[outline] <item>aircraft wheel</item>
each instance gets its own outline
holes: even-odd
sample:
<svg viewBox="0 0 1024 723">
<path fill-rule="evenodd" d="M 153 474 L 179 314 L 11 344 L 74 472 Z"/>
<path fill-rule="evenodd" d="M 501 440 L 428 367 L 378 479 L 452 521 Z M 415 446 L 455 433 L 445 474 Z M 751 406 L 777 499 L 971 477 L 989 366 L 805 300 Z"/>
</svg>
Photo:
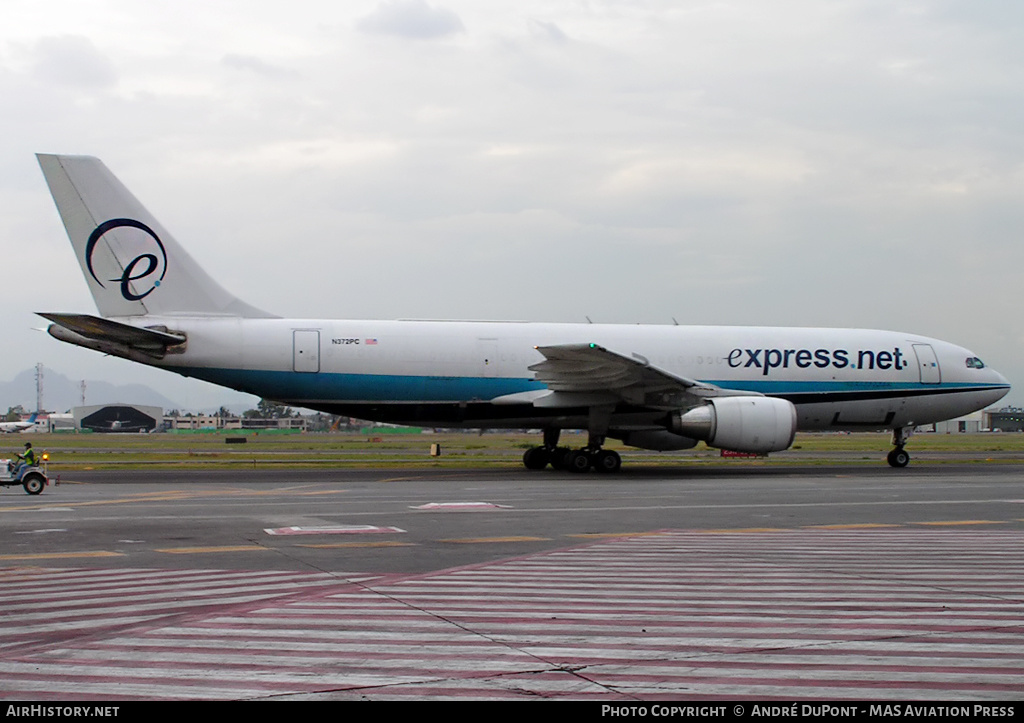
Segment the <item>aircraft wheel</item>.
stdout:
<svg viewBox="0 0 1024 723">
<path fill-rule="evenodd" d="M 596 456 L 594 462 L 594 466 L 597 471 L 604 473 L 614 473 L 619 471 L 621 467 L 621 457 L 617 452 L 609 450 L 602 450 Z"/>
<path fill-rule="evenodd" d="M 591 455 L 585 450 L 576 450 L 571 452 L 567 455 L 568 469 L 571 471 L 581 473 L 588 471 L 592 464 Z"/>
<path fill-rule="evenodd" d="M 523 462 L 526 468 L 532 470 L 540 470 L 546 467 L 550 460 L 550 453 L 543 447 L 535 447 L 526 451 L 523 456 Z"/>
<path fill-rule="evenodd" d="M 902 448 L 893 449 L 888 455 L 887 460 L 889 465 L 895 468 L 902 468 L 908 466 L 910 459 L 909 454 Z"/>
<path fill-rule="evenodd" d="M 550 463 L 553 469 L 560 470 L 566 470 L 570 468 L 569 458 L 574 452 L 568 448 L 558 447 L 550 454 Z"/>
<path fill-rule="evenodd" d="M 41 493 L 45 486 L 45 480 L 39 474 L 33 474 L 25 477 L 22 482 L 22 485 L 26 493 L 32 495 L 37 495 Z"/>
</svg>

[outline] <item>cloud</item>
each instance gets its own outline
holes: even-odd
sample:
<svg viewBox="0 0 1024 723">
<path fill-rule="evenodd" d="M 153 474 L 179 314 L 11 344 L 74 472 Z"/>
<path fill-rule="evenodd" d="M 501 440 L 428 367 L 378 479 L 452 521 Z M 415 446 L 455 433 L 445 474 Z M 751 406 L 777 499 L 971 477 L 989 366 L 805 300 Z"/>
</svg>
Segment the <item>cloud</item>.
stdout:
<svg viewBox="0 0 1024 723">
<path fill-rule="evenodd" d="M 454 12 L 441 8 L 433 8 L 423 0 L 389 0 L 380 4 L 368 15 L 357 21 L 356 26 L 358 30 L 368 33 L 383 34 L 416 39 L 430 39 L 463 32 L 465 29 L 461 20 Z"/>
<path fill-rule="evenodd" d="M 257 56 L 229 53 L 221 59 L 222 64 L 230 68 L 253 73 L 260 76 L 271 79 L 294 78 L 299 75 L 295 71 L 267 63 Z"/>
<path fill-rule="evenodd" d="M 558 44 L 563 44 L 569 41 L 568 37 L 560 27 L 554 23 L 534 19 L 530 19 L 528 23 L 529 30 L 533 36 Z"/>
<path fill-rule="evenodd" d="M 117 82 L 117 74 L 111 61 L 95 47 L 91 40 L 81 36 L 65 35 L 65 36 L 41 38 L 36 44 L 34 51 L 33 73 L 39 80 L 69 86 L 87 88 L 100 88 L 114 86 Z"/>
</svg>

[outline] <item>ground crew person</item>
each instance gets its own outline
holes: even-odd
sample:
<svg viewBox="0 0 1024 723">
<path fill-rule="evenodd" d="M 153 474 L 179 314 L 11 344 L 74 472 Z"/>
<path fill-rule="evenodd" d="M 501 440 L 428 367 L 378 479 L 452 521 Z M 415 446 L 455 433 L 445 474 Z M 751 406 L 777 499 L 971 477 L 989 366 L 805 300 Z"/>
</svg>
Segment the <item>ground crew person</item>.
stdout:
<svg viewBox="0 0 1024 723">
<path fill-rule="evenodd" d="M 15 475 L 19 474 L 25 467 L 33 466 L 37 466 L 39 461 L 38 457 L 30 442 L 26 442 L 24 446 L 26 450 L 24 454 L 16 454 L 16 457 L 21 460 L 16 467 L 14 471 Z"/>
</svg>

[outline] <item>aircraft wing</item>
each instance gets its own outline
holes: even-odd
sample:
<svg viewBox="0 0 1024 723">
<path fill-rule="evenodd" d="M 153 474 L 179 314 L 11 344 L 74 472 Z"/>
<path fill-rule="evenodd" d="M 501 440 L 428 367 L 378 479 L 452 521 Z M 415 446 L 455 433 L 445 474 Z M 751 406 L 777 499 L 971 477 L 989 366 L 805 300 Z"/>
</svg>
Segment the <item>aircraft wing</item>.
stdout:
<svg viewBox="0 0 1024 723">
<path fill-rule="evenodd" d="M 551 392 L 546 395 L 536 395 L 533 400 L 534 406 L 581 406 L 622 402 L 656 408 L 677 409 L 697 403 L 701 398 L 738 395 L 757 396 L 753 392 L 727 390 L 711 384 L 679 376 L 652 365 L 648 359 L 638 354 L 626 356 L 596 344 L 567 344 L 561 345 L 535 347 L 546 359 L 528 368 L 535 373 L 535 379 L 545 384 Z"/>
</svg>

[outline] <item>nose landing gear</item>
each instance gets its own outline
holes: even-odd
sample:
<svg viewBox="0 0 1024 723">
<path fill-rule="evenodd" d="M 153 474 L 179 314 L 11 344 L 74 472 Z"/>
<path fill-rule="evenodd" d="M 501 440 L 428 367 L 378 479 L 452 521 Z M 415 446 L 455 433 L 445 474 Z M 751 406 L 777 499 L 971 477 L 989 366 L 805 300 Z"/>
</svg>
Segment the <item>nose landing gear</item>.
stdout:
<svg viewBox="0 0 1024 723">
<path fill-rule="evenodd" d="M 905 467 L 909 464 L 910 458 L 909 454 L 901 447 L 897 447 L 889 452 L 887 456 L 887 461 L 889 465 L 895 468 L 901 468 Z"/>
<path fill-rule="evenodd" d="M 905 451 L 904 446 L 907 441 L 910 437 L 913 431 L 913 427 L 902 427 L 893 430 L 892 442 L 895 448 L 887 454 L 887 461 L 889 465 L 895 468 L 902 468 L 908 466 L 910 459 L 910 455 Z"/>
</svg>

